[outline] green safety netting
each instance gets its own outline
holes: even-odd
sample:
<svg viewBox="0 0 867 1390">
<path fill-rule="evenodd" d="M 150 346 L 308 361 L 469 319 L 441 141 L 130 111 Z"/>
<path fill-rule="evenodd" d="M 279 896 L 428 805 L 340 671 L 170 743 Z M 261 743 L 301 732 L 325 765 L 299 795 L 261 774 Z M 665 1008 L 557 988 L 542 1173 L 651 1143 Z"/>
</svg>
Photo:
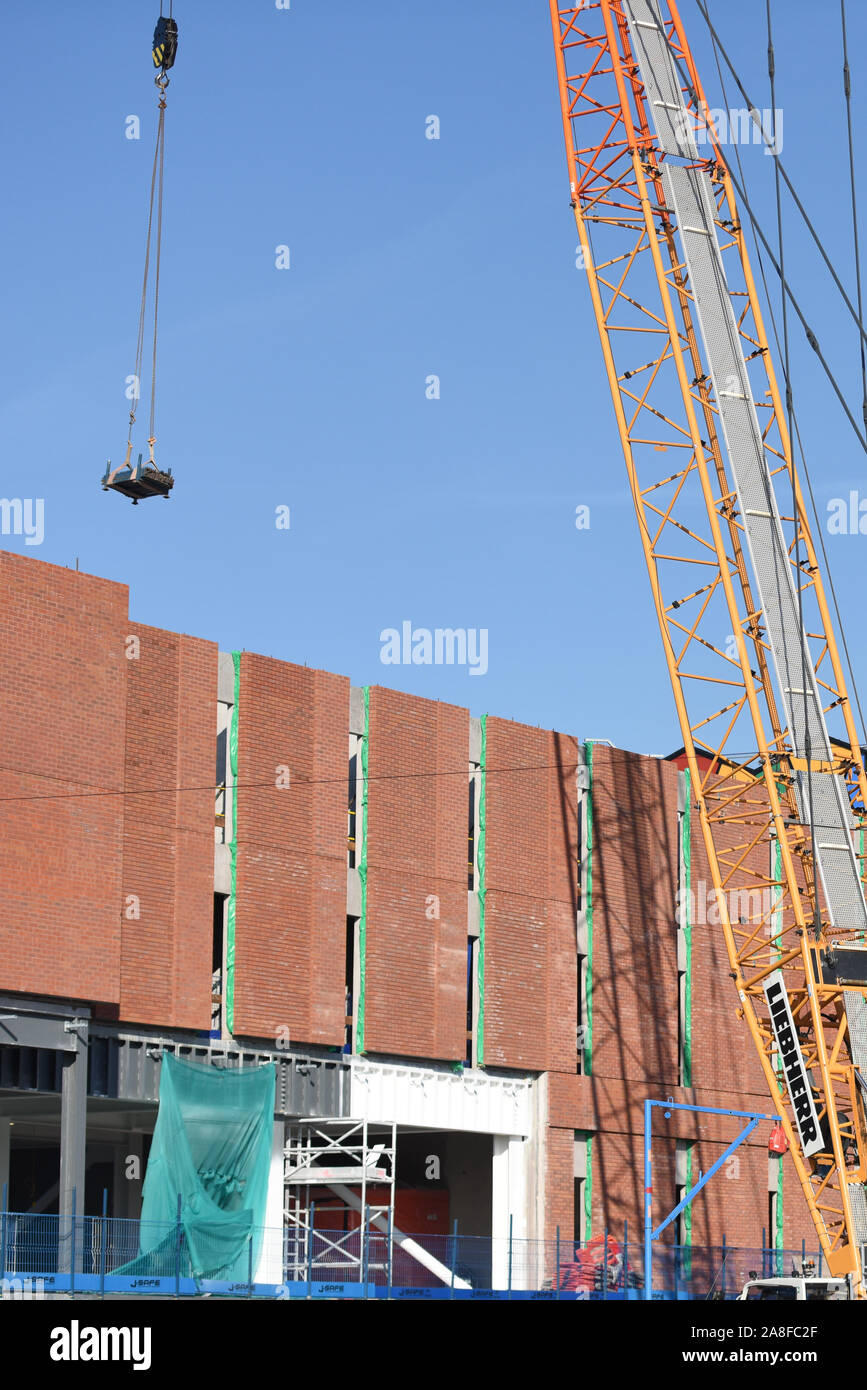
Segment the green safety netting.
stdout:
<svg viewBox="0 0 867 1390">
<path fill-rule="evenodd" d="M 252 1068 L 223 1067 L 186 1061 L 164 1052 L 161 1071 L 158 1114 L 144 1182 L 138 1258 L 112 1273 L 128 1275 L 167 1275 L 245 1281 L 256 1267 L 265 1212 L 272 1145 L 275 1087 L 274 1063 Z M 180 1232 L 177 1224 L 180 1195 Z"/>
</svg>

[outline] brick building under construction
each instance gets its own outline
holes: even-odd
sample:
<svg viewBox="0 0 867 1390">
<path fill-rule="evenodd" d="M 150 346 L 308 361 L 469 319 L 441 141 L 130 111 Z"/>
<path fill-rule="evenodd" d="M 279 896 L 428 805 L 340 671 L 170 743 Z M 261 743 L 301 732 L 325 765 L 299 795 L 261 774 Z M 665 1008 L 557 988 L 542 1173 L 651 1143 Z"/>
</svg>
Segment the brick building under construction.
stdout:
<svg viewBox="0 0 867 1390">
<path fill-rule="evenodd" d="M 459 1228 L 465 1235 L 579 1239 L 643 1223 L 642 1112 L 645 1097 L 767 1111 L 769 1098 L 747 1029 L 738 1026 L 727 957 L 713 917 L 703 850 L 679 761 L 639 755 L 376 686 L 356 689 L 347 678 L 131 622 L 125 585 L 4 552 L 0 557 L 4 792 L 0 809 L 0 1175 L 11 1211 L 68 1211 L 73 1189 L 93 1212 L 106 1187 L 112 1216 L 137 1216 L 141 1199 L 140 1167 L 155 1120 L 161 1056 L 277 1063 L 277 1108 L 267 1222 L 278 1227 L 291 1206 L 283 1164 L 289 1135 L 313 1120 L 352 1120 L 385 1152 L 395 1222 L 407 1230 Z M 789 1158 L 769 1157 L 765 1125 L 703 1192 L 679 1230 L 680 1243 L 799 1246 L 811 1227 Z M 734 1120 L 659 1111 L 654 1153 L 656 1212 L 667 1211 L 736 1134 Z"/>
</svg>

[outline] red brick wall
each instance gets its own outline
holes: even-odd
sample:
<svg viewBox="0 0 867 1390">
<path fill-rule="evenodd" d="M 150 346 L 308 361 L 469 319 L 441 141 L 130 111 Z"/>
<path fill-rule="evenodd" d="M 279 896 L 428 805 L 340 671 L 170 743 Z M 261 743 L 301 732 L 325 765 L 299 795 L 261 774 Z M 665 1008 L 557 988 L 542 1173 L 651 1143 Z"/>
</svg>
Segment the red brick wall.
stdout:
<svg viewBox="0 0 867 1390">
<path fill-rule="evenodd" d="M 122 953 L 120 1015 L 127 1021 L 207 1030 L 210 1026 L 213 913 L 215 736 L 217 684 L 217 649 L 214 644 L 132 623 L 127 629 L 138 645 L 127 645 L 127 718 L 123 885 Z M 146 788 L 157 789 L 148 795 L 132 794 Z M 173 793 L 172 787 L 189 789 Z"/>
<path fill-rule="evenodd" d="M 6 552 L 0 554 L 0 662 L 3 672 L 0 694 L 4 799 L 0 806 L 0 988 L 52 996 L 115 1003 L 120 993 L 122 795 L 100 796 L 99 791 L 121 792 L 123 785 L 126 663 L 123 642 L 127 627 L 127 587 Z"/>
<path fill-rule="evenodd" d="M 559 1227 L 563 1257 L 568 1259 L 569 1242 L 573 1240 L 574 1226 L 574 1137 L 571 1130 L 552 1127 L 547 1130 L 545 1138 L 544 1161 L 544 1173 L 546 1196 L 544 1211 L 544 1229 L 539 1235 L 546 1240 L 555 1241 Z"/>
<path fill-rule="evenodd" d="M 538 1070 L 576 1068 L 576 988 L 577 744 L 574 738 L 488 717 L 486 756 L 484 1051 L 486 1064 Z"/>
<path fill-rule="evenodd" d="M 468 857 L 468 761 L 469 719 L 467 710 L 373 686 L 369 701 L 367 851 L 368 855 L 365 1050 L 447 1060 L 463 1059 L 466 1049 L 466 990 Z"/>
<path fill-rule="evenodd" d="M 783 1206 L 784 1220 L 784 1243 L 786 1248 L 801 1249 L 801 1241 L 805 1239 L 807 1251 L 817 1251 L 819 1247 L 818 1236 L 808 1210 L 791 1154 L 787 1153 L 782 1159 Z"/>
<path fill-rule="evenodd" d="M 126 587 L 4 551 L 0 556 L 0 728 L 3 732 L 4 796 L 0 808 L 0 989 L 83 1001 L 135 1023 L 205 1029 L 209 1023 L 216 659 L 212 644 L 128 622 Z M 488 721 L 485 1052 L 487 1064 L 550 1072 L 546 1223 L 571 1232 L 573 1130 L 594 1131 L 594 1230 L 640 1221 L 641 1102 L 649 1094 L 736 1108 L 769 1105 L 764 1080 L 738 1009 L 719 927 L 693 919 L 693 1090 L 678 1090 L 675 895 L 678 851 L 676 770 L 671 764 L 594 746 L 594 1005 L 593 1076 L 575 1075 L 576 974 L 575 963 L 575 740 L 491 717 Z M 344 1023 L 348 681 L 245 653 L 240 698 L 235 1028 L 241 1036 L 273 1037 L 285 1026 L 296 1043 L 342 1044 Z M 467 711 L 375 688 L 371 691 L 367 994 L 367 1049 L 425 1058 L 459 1059 L 465 1052 Z M 694 1239 L 756 1245 L 767 1222 L 767 1126 L 740 1154 L 736 1177 L 717 1176 L 695 1208 Z M 708 1166 L 732 1135 L 732 1122 L 674 1116 L 664 1133 L 697 1141 L 693 1172 Z M 785 1243 L 815 1242 L 790 1156 L 784 1160 Z M 693 810 L 692 888 L 711 879 Z M 660 1134 L 657 1193 L 673 1185 L 673 1161 Z M 276 768 L 290 767 L 290 789 L 275 788 Z M 139 898 L 139 919 L 124 915 L 125 896 Z M 138 659 L 127 659 L 129 636 L 140 639 Z M 118 795 L 145 786 L 162 788 L 145 796 Z"/>
<path fill-rule="evenodd" d="M 739 1004 L 711 886 L 711 876 L 697 809 L 692 805 L 692 884 L 695 920 L 692 931 L 693 1025 L 693 1082 L 698 1088 L 715 1087 L 761 1103 L 753 1108 L 765 1109 L 769 1096 L 760 1061 L 746 1023 L 736 1016 Z M 721 847 L 732 847 L 736 856 L 746 834 L 742 827 L 725 825 L 715 828 L 715 843 Z M 746 860 L 750 870 L 768 876 L 770 861 L 769 846 L 765 843 L 756 847 Z M 733 917 L 739 911 L 735 895 L 729 894 L 728 906 Z M 731 809 L 735 817 L 742 810 L 736 802 Z"/>
<path fill-rule="evenodd" d="M 286 1027 L 293 1042 L 341 1045 L 344 1037 L 349 683 L 345 678 L 244 652 L 242 656 L 239 704 L 236 933 L 234 1029 L 240 1035 L 275 1038 Z M 290 787 L 277 788 L 277 767 L 289 767 Z"/>
<path fill-rule="evenodd" d="M 593 752 L 594 791 L 593 912 L 593 1075 L 577 1076 L 572 1068 L 549 1075 L 549 1155 L 562 1151 L 561 1162 L 547 1163 L 550 1204 L 563 1225 L 566 1187 L 566 1141 L 576 1129 L 593 1132 L 594 1230 L 617 1227 L 625 1217 L 636 1230 L 642 1220 L 641 1181 L 642 1102 L 648 1097 L 737 1109 L 772 1109 L 763 1074 L 747 1028 L 736 1015 L 738 1005 L 721 930 L 708 907 L 710 876 L 696 809 L 692 808 L 692 870 L 693 906 L 692 997 L 693 1089 L 677 1087 L 677 976 L 675 902 L 678 850 L 676 769 L 671 764 L 595 745 Z M 768 1223 L 767 1164 L 768 1125 L 763 1125 L 750 1143 L 738 1150 L 738 1162 L 716 1175 L 694 1206 L 693 1243 L 719 1242 L 724 1230 L 729 1243 L 755 1247 Z M 673 1197 L 673 1139 L 694 1140 L 693 1174 L 708 1167 L 737 1133 L 738 1121 L 675 1113 L 664 1123 L 656 1112 L 654 1145 L 656 1210 L 664 1208 L 663 1187 Z M 784 1233 L 787 1246 L 815 1242 L 790 1157 L 784 1160 Z M 750 856 L 752 869 L 767 867 L 767 846 L 761 845 Z M 719 828 L 720 842 L 742 839 L 741 827 Z"/>
<path fill-rule="evenodd" d="M 769 1222 L 767 1126 L 738 1149 L 711 1180 L 694 1203 L 693 1244 L 719 1244 L 724 1231 L 728 1245 L 752 1248 L 761 1248 L 763 1227 L 767 1238 L 773 1244 L 773 1233 L 768 1230 Z M 742 1123 L 732 1119 L 723 1130 L 724 1136 L 714 1141 L 702 1140 L 693 1147 L 693 1178 L 697 1180 L 699 1172 L 708 1170 L 736 1135 Z"/>
<path fill-rule="evenodd" d="M 678 995 L 676 898 L 678 879 L 678 770 L 666 762 L 595 744 L 592 757 L 593 815 L 592 885 L 593 946 L 593 1070 L 605 1075 L 654 1080 L 669 1088 L 678 1083 Z"/>
<path fill-rule="evenodd" d="M 643 1217 L 643 1105 L 645 1098 L 662 1099 L 658 1085 L 597 1076 L 549 1077 L 549 1131 L 565 1155 L 566 1135 L 572 1141 L 574 1129 L 592 1132 L 593 1234 L 608 1230 L 620 1238 L 625 1220 L 639 1242 Z M 768 1227 L 767 1158 L 768 1125 L 763 1127 L 735 1153 L 736 1163 L 727 1163 L 694 1201 L 692 1244 L 720 1244 L 724 1232 L 728 1243 L 754 1248 L 761 1244 L 762 1227 Z M 653 1110 L 653 1165 L 654 1217 L 657 1222 L 675 1205 L 675 1155 L 677 1139 L 693 1145 L 692 1180 L 708 1169 L 738 1133 L 742 1123 L 733 1118 L 672 1110 L 667 1120 L 663 1110 Z M 674 1088 L 668 1093 L 674 1102 L 729 1108 L 745 1108 L 735 1093 Z M 795 1204 L 786 1204 L 786 1242 L 799 1244 L 802 1230 Z M 563 1219 L 562 1191 L 552 1199 Z M 563 1175 L 557 1170 L 547 1179 L 563 1184 Z"/>
</svg>

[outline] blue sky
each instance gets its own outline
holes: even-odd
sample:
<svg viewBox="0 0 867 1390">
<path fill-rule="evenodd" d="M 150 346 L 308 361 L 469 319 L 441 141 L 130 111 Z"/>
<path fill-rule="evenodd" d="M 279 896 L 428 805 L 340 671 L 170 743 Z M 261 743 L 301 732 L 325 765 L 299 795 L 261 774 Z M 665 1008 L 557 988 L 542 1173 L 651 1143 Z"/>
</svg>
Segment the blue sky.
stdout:
<svg viewBox="0 0 867 1390">
<path fill-rule="evenodd" d="M 45 541 L 37 548 L 4 536 L 5 547 L 128 583 L 134 619 L 427 696 L 651 753 L 680 744 L 585 281 L 574 265 L 575 232 L 570 209 L 547 4 L 542 0 L 371 0 L 293 0 L 287 12 L 267 0 L 180 0 L 180 47 L 168 98 L 157 459 L 177 475 L 173 499 L 134 506 L 98 487 L 107 457 L 122 459 L 136 328 L 156 105 L 149 51 L 156 6 L 139 0 L 75 7 L 48 0 L 15 11 L 16 59 L 3 74 L 7 213 L 2 227 L 5 313 L 0 384 L 4 496 L 45 498 Z M 801 0 L 775 0 L 778 98 L 784 112 L 784 158 L 848 285 L 853 283 L 838 9 Z M 820 509 L 855 488 L 867 499 L 864 456 L 796 330 L 793 336 L 796 397 Z M 860 419 L 857 341 L 794 217 L 788 219 L 787 269 Z M 416 626 L 488 629 L 488 673 L 478 677 L 459 667 L 382 665 L 380 632 L 408 620 Z M 758 103 L 768 104 L 763 7 L 750 0 L 710 0 L 711 14 Z M 865 685 L 863 588 L 867 535 L 826 536 L 860 685 Z M 857 141 L 865 131 L 867 7 L 849 5 Z M 773 232 L 772 160 L 744 150 L 752 197 Z M 683 0 L 682 10 L 710 96 L 718 98 L 715 70 L 695 0 Z M 591 507 L 590 530 L 574 529 L 576 505 Z M 141 117 L 141 140 L 125 138 L 127 116 Z M 275 268 L 275 247 L 289 245 L 291 269 Z M 441 139 L 425 139 L 425 118 L 439 116 Z M 440 400 L 425 398 L 428 375 L 440 376 Z M 274 526 L 279 505 L 291 510 L 289 531 Z"/>
</svg>

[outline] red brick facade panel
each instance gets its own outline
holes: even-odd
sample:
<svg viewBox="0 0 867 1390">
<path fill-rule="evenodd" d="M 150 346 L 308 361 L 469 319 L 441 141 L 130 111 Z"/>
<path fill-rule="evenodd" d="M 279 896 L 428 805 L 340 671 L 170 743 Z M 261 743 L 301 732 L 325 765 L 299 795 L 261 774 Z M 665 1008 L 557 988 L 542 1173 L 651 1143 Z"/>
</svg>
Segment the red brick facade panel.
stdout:
<svg viewBox="0 0 867 1390">
<path fill-rule="evenodd" d="M 594 1232 L 605 1222 L 614 1233 L 625 1218 L 636 1232 L 644 1220 L 641 1189 L 644 1099 L 660 1099 L 659 1087 L 612 1078 L 550 1074 L 548 1081 L 549 1153 L 552 1133 L 573 1139 L 575 1129 L 593 1134 L 593 1172 Z M 764 1123 L 711 1180 L 694 1203 L 692 1240 L 694 1245 L 719 1244 L 724 1231 L 728 1243 L 752 1249 L 761 1245 L 763 1226 L 772 1245 L 776 1237 L 770 1225 L 767 1141 L 771 1127 Z M 654 1113 L 654 1209 L 658 1220 L 674 1205 L 671 1160 L 676 1139 L 692 1146 L 692 1179 L 707 1171 L 739 1132 L 742 1123 L 731 1117 L 673 1110 L 667 1120 L 658 1109 Z M 783 1185 L 784 1242 L 787 1249 L 800 1250 L 802 1237 L 810 1250 L 818 1247 L 790 1154 L 782 1159 Z M 738 1092 L 673 1088 L 669 1095 L 674 1102 L 734 1110 L 749 1108 Z M 565 1196 L 572 1190 L 563 1159 L 562 1170 L 549 1167 L 547 1181 L 559 1185 L 549 1195 L 563 1219 Z M 672 1200 L 665 1208 L 664 1184 L 668 1183 Z M 552 1141 L 565 1150 L 565 1138 Z"/>
<path fill-rule="evenodd" d="M 694 1201 L 692 1236 L 694 1244 L 719 1244 L 724 1232 L 727 1245 L 757 1248 L 762 1246 L 763 1228 L 767 1237 L 769 1221 L 767 1128 L 763 1128 L 760 1137 L 758 1129 L 750 1142 L 743 1144 L 710 1181 Z M 693 1179 L 709 1169 L 727 1147 L 727 1143 L 721 1139 L 715 1142 L 702 1141 L 694 1145 L 692 1152 Z M 729 1120 L 725 1138 L 730 1141 L 736 1137 L 741 1124 L 736 1120 Z"/>
<path fill-rule="evenodd" d="M 486 1064 L 536 1070 L 574 1070 L 576 1062 L 577 986 L 576 922 L 578 853 L 577 836 L 577 741 L 572 737 L 488 717 L 486 756 L 484 1047 Z"/>
<path fill-rule="evenodd" d="M 244 652 L 242 656 L 239 700 L 234 1028 L 239 1035 L 276 1039 L 284 1028 L 293 1042 L 341 1045 L 344 1037 L 345 987 L 349 685 L 348 679 Z"/>
<path fill-rule="evenodd" d="M 641 1244 L 643 1229 L 643 1142 L 641 1133 L 613 1131 L 593 1135 L 591 1148 L 592 1236 L 606 1232 L 623 1242 L 624 1223 L 628 1223 L 630 1244 Z M 653 1179 L 654 1215 L 658 1223 L 676 1204 L 676 1142 L 669 1136 L 661 1133 L 653 1142 Z M 661 1237 L 664 1244 L 673 1243 L 676 1236 L 671 1226 Z"/>
<path fill-rule="evenodd" d="M 568 1258 L 569 1242 L 573 1239 L 574 1227 L 574 1136 L 570 1130 L 549 1128 L 544 1138 L 546 1202 L 544 1212 L 544 1229 L 540 1233 L 546 1241 L 555 1242 L 559 1226 L 561 1245 L 564 1260 Z"/>
<path fill-rule="evenodd" d="M 596 744 L 593 748 L 593 844 L 592 849 L 593 993 L 592 1066 L 594 1073 L 637 1080 L 649 1078 L 668 1088 L 678 1084 L 678 1024 L 677 899 L 679 849 L 677 768 L 659 760 Z"/>
<path fill-rule="evenodd" d="M 0 554 L 0 659 L 4 673 L 0 694 L 5 800 L 0 808 L 0 988 L 114 1005 L 120 996 L 121 886 L 124 760 L 124 728 L 128 594 L 127 587 L 6 552 Z"/>
<path fill-rule="evenodd" d="M 673 1087 L 662 1093 L 657 1083 L 627 1081 L 622 1078 L 551 1073 L 548 1078 L 548 1121 L 553 1126 L 590 1130 L 608 1129 L 637 1132 L 643 1128 L 643 1108 L 645 1099 L 671 1098 L 676 1103 L 730 1109 L 741 1108 L 738 1092 L 719 1090 Z M 698 1112 L 673 1111 L 665 1125 L 666 1131 L 676 1138 L 691 1141 L 725 1139 L 726 1144 L 733 1137 L 730 1118 Z"/>
<path fill-rule="evenodd" d="M 763 1109 L 768 1099 L 768 1089 L 758 1055 L 746 1023 L 737 1016 L 739 1005 L 712 885 L 712 879 L 697 812 L 693 806 L 692 865 L 693 1081 L 696 1086 L 713 1086 L 760 1102 L 757 1108 Z M 733 878 L 725 900 L 731 919 L 736 925 L 740 916 L 748 919 L 761 910 L 762 889 L 755 889 L 756 875 L 768 880 L 771 866 L 770 846 L 763 842 L 746 856 L 744 873 Z M 755 835 L 737 824 L 715 827 L 714 840 L 724 858 L 723 871 L 728 871 L 726 861 L 744 857 L 745 834 Z M 746 810 L 736 801 L 730 810 L 733 819 Z"/>
<path fill-rule="evenodd" d="M 818 1236 L 807 1206 L 791 1153 L 787 1153 L 780 1161 L 781 1165 L 783 1205 L 783 1234 L 785 1247 L 800 1250 L 804 1241 L 808 1251 L 817 1251 L 819 1247 Z"/>
<path fill-rule="evenodd" d="M 205 1030 L 210 1027 L 213 914 L 214 837 L 213 833 L 217 679 L 217 649 L 215 644 L 137 624 L 128 625 L 135 644 L 127 643 L 127 716 L 123 882 L 122 956 L 120 1017 L 131 1022 Z"/>
<path fill-rule="evenodd" d="M 0 806 L 0 990 L 85 1002 L 98 1014 L 154 1027 L 206 1030 L 210 1021 L 217 656 L 214 644 L 129 622 L 126 587 L 4 551 L 0 555 L 0 723 L 4 744 L 4 798 Z M 544 1166 L 546 1235 L 572 1234 L 574 1131 L 593 1133 L 593 1232 L 642 1225 L 642 1101 L 662 1097 L 731 1109 L 771 1107 L 764 1075 L 738 1008 L 695 805 L 692 809 L 692 1087 L 679 1087 L 677 901 L 679 844 L 677 766 L 596 744 L 593 753 L 593 1068 L 590 1076 L 576 1074 L 577 972 L 576 947 L 579 865 L 575 739 L 491 717 L 487 722 L 486 832 L 485 1063 L 547 1074 L 548 1124 L 539 1148 Z M 245 653 L 241 662 L 234 1026 L 239 1036 L 341 1047 L 345 1024 L 348 683 L 344 678 Z M 434 1060 L 459 1060 L 466 1054 L 468 711 L 375 687 L 370 691 L 366 993 L 366 1051 Z M 756 1248 L 769 1225 L 767 1132 L 765 1124 L 695 1203 L 693 1242 Z M 693 1176 L 709 1167 L 735 1133 L 737 1121 L 677 1112 L 654 1126 L 656 1212 L 674 1202 L 675 1140 L 693 1143 Z M 817 1245 L 791 1158 L 782 1159 L 785 1244 L 792 1249 Z M 716 833 L 723 855 L 737 860 L 748 832 L 733 806 L 732 821 Z M 750 886 L 769 874 L 770 851 L 765 842 L 747 854 Z"/>
<path fill-rule="evenodd" d="M 369 698 L 365 1051 L 460 1061 L 466 1053 L 468 836 L 468 766 L 469 716 L 467 710 L 372 686 Z"/>
</svg>

